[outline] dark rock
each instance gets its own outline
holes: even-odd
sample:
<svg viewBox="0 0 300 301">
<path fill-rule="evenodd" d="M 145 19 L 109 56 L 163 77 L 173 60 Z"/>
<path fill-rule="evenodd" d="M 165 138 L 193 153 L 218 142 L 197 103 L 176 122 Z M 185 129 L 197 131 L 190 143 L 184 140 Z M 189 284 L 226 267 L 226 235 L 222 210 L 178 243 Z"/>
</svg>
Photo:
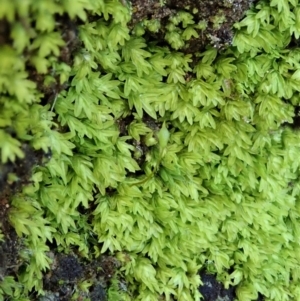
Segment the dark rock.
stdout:
<svg viewBox="0 0 300 301">
<path fill-rule="evenodd" d="M 80 278 L 83 271 L 82 267 L 76 258 L 73 256 L 67 255 L 69 256 L 61 256 L 58 261 L 58 267 L 56 271 L 55 270 L 54 275 L 57 280 L 72 281 L 77 280 L 75 279 Z"/>
<path fill-rule="evenodd" d="M 235 297 L 234 291 L 234 287 L 230 287 L 229 289 L 225 289 L 223 284 L 217 281 L 215 275 L 209 274 L 205 272 L 201 272 L 200 275 L 203 284 L 199 289 L 200 292 L 204 298 L 203 301 L 233 301 Z"/>
<path fill-rule="evenodd" d="M 100 284 L 96 284 L 92 290 L 90 294 L 90 297 L 91 301 L 106 301 L 107 299 L 106 292 L 102 285 Z"/>
</svg>

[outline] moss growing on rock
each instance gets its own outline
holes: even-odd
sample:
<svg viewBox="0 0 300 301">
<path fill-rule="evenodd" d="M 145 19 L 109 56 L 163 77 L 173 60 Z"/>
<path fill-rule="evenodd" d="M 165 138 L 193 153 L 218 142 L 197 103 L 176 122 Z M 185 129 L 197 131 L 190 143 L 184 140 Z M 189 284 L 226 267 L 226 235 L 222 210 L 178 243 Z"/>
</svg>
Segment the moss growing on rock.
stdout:
<svg viewBox="0 0 300 301">
<path fill-rule="evenodd" d="M 98 0 L 66 1 L 0 1 L 1 36 L 0 41 L 0 176 L 2 186 L 0 216 L 5 218 L 1 238 L 9 242 L 10 231 L 15 231 L 21 242 L 18 259 L 14 258 L 14 270 L 1 263 L 0 299 L 29 300 L 31 296 L 47 294 L 53 298 L 64 297 L 44 290 L 45 279 L 56 262 L 49 251 L 64 253 L 78 269 L 67 297 L 91 299 L 102 294 L 103 279 L 93 264 L 100 257 L 100 268 L 112 272 L 108 297 L 126 300 L 197 300 L 201 297 L 198 288 L 201 284 L 199 270 L 205 268 L 216 275 L 226 288 L 237 285 L 236 294 L 238 300 L 254 300 L 261 294 L 268 300 L 286 300 L 299 298 L 299 229 L 299 131 L 287 126 L 293 123 L 295 109 L 299 104 L 299 72 L 300 50 L 295 47 L 300 31 L 297 19 L 300 4 L 296 1 L 259 1 L 235 27 L 234 45 L 220 52 L 216 47 L 198 48 L 192 55 L 156 41 L 141 27 L 132 27 L 134 3 Z M 175 14 L 170 14 L 168 26 L 180 24 L 182 40 L 173 39 L 173 43 L 187 43 L 195 38 L 192 25 L 201 30 L 212 24 L 217 30 L 224 20 L 220 14 L 210 20 L 194 19 L 198 7 L 186 7 Z M 84 262 L 92 266 L 81 280 L 79 273 Z M 161 30 L 158 23 L 145 22 L 149 31 Z M 50 162 L 42 155 L 51 149 Z M 112 262 L 104 261 L 108 252 Z M 7 215 L 14 230 L 8 227 Z M 25 169 L 17 173 L 21 163 Z"/>
<path fill-rule="evenodd" d="M 176 50 L 181 50 L 187 53 L 193 53 L 205 49 L 209 44 L 219 49 L 231 45 L 233 37 L 233 24 L 241 20 L 244 14 L 253 2 L 253 0 L 212 1 L 212 0 L 183 1 L 171 0 L 164 1 L 150 0 L 146 1 L 134 0 L 131 3 L 132 19 L 129 26 L 136 25 L 137 29 L 142 28 L 147 31 L 150 36 L 161 43 L 166 43 Z"/>
</svg>

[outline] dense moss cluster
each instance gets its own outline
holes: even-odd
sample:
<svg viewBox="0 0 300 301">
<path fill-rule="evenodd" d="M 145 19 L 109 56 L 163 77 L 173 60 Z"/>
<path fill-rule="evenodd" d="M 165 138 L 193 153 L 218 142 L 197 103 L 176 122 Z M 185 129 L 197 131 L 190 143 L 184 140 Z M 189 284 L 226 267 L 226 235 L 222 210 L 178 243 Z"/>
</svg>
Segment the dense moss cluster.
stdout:
<svg viewBox="0 0 300 301">
<path fill-rule="evenodd" d="M 300 3 L 296 0 L 259 1 L 235 27 L 236 32 L 232 46 L 221 52 L 211 47 L 192 56 L 148 40 L 141 31 L 131 30 L 127 25 L 131 17 L 130 5 L 115 0 L 41 1 L 0 0 L 0 21 L 3 35 L 0 39 L 0 171 L 2 212 L 9 208 L 9 220 L 21 240 L 20 257 L 14 268 L 14 274 L 0 273 L 0 300 L 30 300 L 30 294 L 43 294 L 43 274 L 51 266 L 50 247 L 64 253 L 73 253 L 87 261 L 111 252 L 118 260 L 118 277 L 127 283 L 122 287 L 113 278 L 111 296 L 125 300 L 173 300 L 186 301 L 199 299 L 200 268 L 216 273 L 225 286 L 238 285 L 236 292 L 239 301 L 254 300 L 260 292 L 267 300 L 299 300 L 299 254 L 300 194 L 299 171 L 300 133 L 286 124 L 293 123 L 295 109 L 299 104 L 300 78 L 300 49 L 295 46 L 300 34 Z M 78 284 L 78 290 L 86 290 L 98 282 L 92 277 Z M 177 21 L 171 16 L 170 23 L 189 21 L 189 16 L 181 12 Z M 28 167 L 26 174 L 18 172 L 15 162 Z M 13 189 L 25 176 L 27 186 Z M 33 173 L 29 181 L 30 168 L 36 163 Z M 42 150 L 49 158 L 49 163 L 41 154 Z M 192 37 L 193 33 L 186 33 L 187 40 Z M 7 239 L 4 229 L 1 239 Z M 149 23 L 149 29 L 158 25 Z"/>
</svg>

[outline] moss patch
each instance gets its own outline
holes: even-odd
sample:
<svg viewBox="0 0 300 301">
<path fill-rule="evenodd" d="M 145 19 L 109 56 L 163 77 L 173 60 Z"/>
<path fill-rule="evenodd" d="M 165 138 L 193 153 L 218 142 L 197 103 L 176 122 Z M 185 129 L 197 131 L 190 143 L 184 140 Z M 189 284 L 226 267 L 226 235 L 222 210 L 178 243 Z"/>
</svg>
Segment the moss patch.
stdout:
<svg viewBox="0 0 300 301">
<path fill-rule="evenodd" d="M 298 297 L 299 267 L 299 130 L 293 127 L 299 105 L 299 72 L 300 52 L 297 44 L 300 34 L 298 1 L 258 1 L 234 27 L 233 41 L 225 48 L 228 29 L 236 20 L 226 18 L 238 2 L 222 2 L 206 21 L 197 16 L 203 2 L 184 2 L 185 8 L 172 1 L 161 2 L 153 8 L 154 2 L 147 1 L 158 20 L 151 16 L 139 23 L 145 15 L 135 2 L 109 0 L 53 1 L 1 1 L 0 76 L 0 204 L 2 255 L 12 251 L 12 257 L 2 256 L 1 267 L 0 300 L 58 299 L 89 300 L 103 297 L 109 300 L 184 301 L 199 300 L 201 281 L 199 272 L 204 270 L 218 280 L 215 285 L 219 292 L 234 287 L 237 300 L 254 300 L 263 296 L 267 300 L 286 300 Z M 205 30 L 222 31 L 225 25 L 224 45 L 206 44 L 206 49 L 191 46 L 195 37 Z M 237 15 L 239 19 L 250 3 L 244 3 Z"/>
</svg>

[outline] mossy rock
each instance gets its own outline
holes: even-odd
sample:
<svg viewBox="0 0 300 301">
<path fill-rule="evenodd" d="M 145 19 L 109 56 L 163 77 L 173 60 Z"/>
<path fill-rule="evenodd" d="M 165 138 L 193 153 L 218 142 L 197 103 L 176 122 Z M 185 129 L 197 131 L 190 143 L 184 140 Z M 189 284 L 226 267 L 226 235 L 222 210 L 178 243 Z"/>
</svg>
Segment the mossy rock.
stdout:
<svg viewBox="0 0 300 301">
<path fill-rule="evenodd" d="M 233 20 L 232 14 L 238 2 L 221 2 L 216 6 L 205 1 L 160 2 L 146 1 L 143 12 L 138 1 L 129 2 L 113 0 L 9 1 L 0 0 L 0 185 L 1 251 L 14 253 L 0 262 L 0 300 L 10 299 L 22 301 L 42 298 L 91 299 L 106 296 L 108 300 L 190 301 L 199 299 L 201 282 L 199 271 L 205 269 L 227 289 L 235 286 L 235 297 L 240 301 L 257 299 L 262 295 L 266 301 L 296 299 L 299 295 L 299 161 L 300 141 L 299 130 L 292 126 L 297 117 L 300 95 L 300 51 L 296 43 L 300 35 L 299 17 L 300 3 L 294 0 L 256 2 L 244 13 L 250 2 L 240 1 L 241 7 Z M 208 38 L 213 31 L 221 41 L 218 45 Z M 205 42 L 197 41 L 202 32 Z M 184 43 L 171 33 L 177 33 Z"/>
<path fill-rule="evenodd" d="M 151 0 L 146 1 L 134 0 L 130 2 L 132 12 L 132 19 L 130 26 L 136 25 L 135 32 L 145 28 L 146 32 L 155 40 L 162 44 L 166 43 L 176 50 L 181 50 L 187 53 L 194 53 L 203 50 L 209 45 L 221 49 L 231 45 L 233 40 L 234 30 L 233 26 L 236 22 L 240 21 L 253 2 L 253 0 L 213 1 L 209 0 L 203 1 L 192 1 L 186 0 L 184 1 L 170 0 L 163 1 Z"/>
</svg>

